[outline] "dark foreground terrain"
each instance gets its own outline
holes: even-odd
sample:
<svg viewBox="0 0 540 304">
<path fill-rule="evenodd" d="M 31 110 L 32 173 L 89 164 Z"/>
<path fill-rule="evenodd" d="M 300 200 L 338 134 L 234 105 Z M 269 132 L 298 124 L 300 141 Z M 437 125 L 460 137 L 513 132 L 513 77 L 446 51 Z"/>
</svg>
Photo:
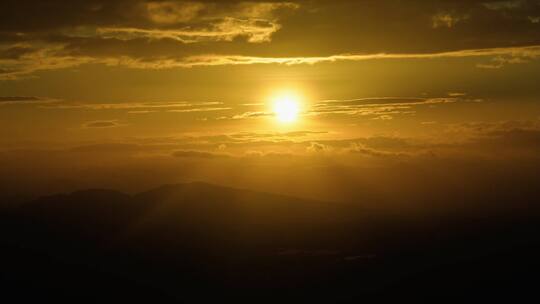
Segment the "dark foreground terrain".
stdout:
<svg viewBox="0 0 540 304">
<path fill-rule="evenodd" d="M 132 301 L 165 302 L 336 303 L 386 300 L 427 299 L 438 301 L 457 298 L 468 301 L 508 300 L 514 302 L 538 300 L 540 227 L 536 210 L 529 208 L 483 212 L 466 212 L 445 216 L 405 216 L 377 214 L 352 205 L 323 203 L 196 183 L 166 186 L 132 196 L 109 190 L 91 190 L 46 197 L 8 209 L 2 213 L 1 228 L 0 290 L 3 303 L 58 302 L 111 302 L 128 303 Z"/>
</svg>

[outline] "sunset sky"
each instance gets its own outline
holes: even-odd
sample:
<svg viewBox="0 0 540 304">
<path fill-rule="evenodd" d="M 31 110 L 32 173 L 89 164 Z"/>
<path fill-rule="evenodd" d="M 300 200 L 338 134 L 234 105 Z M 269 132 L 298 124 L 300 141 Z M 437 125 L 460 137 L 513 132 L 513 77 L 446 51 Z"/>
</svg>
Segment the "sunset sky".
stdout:
<svg viewBox="0 0 540 304">
<path fill-rule="evenodd" d="M 479 1 L 317 0 L 283 2 L 205 1 L 3 0 L 0 4 L 0 164 L 3 168 L 2 187 L 39 193 L 84 187 L 109 187 L 132 190 L 169 182 L 197 180 L 331 200 L 348 200 L 357 184 L 372 191 L 389 187 L 413 188 L 426 181 L 426 169 L 440 172 L 427 179 L 437 185 L 462 184 L 460 177 L 474 172 L 478 181 L 491 174 L 535 169 L 540 151 L 540 0 Z"/>
</svg>

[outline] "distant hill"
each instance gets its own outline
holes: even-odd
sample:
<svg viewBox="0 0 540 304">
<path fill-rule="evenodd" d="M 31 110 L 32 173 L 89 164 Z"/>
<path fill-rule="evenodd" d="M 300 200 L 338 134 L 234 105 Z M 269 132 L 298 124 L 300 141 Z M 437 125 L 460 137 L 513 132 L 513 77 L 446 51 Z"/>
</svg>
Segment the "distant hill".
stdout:
<svg viewBox="0 0 540 304">
<path fill-rule="evenodd" d="M 40 222 L 48 227 L 54 226 L 69 227 L 72 232 L 81 229 L 101 233 L 105 239 L 116 233 L 134 234 L 159 229 L 159 235 L 183 235 L 187 236 L 191 233 L 205 233 L 207 238 L 215 238 L 234 239 L 238 241 L 260 240 L 258 233 L 266 233 L 266 238 L 272 234 L 282 241 L 300 232 L 305 236 L 316 234 L 316 230 L 337 222 L 346 223 L 347 219 L 351 220 L 351 208 L 345 209 L 346 205 L 312 201 L 279 195 L 223 187 L 202 183 L 189 183 L 164 186 L 132 196 L 110 190 L 87 190 L 44 197 L 20 206 L 12 211 L 19 218 L 29 218 L 36 224 Z"/>
<path fill-rule="evenodd" d="M 509 296 L 519 290 L 524 294 L 533 288 L 529 275 L 534 275 L 538 269 L 533 262 L 539 252 L 538 219 L 534 214 L 506 218 L 464 217 L 448 219 L 403 219 L 367 213 L 358 206 L 306 200 L 285 196 L 217 186 L 203 183 L 190 183 L 164 186 L 134 195 L 98 189 L 48 196 L 17 206 L 2 214 L 1 227 L 2 247 L 1 284 L 8 295 L 25 301 L 50 300 L 66 300 L 79 302 L 128 301 L 143 300 L 157 302 L 225 301 L 288 302 L 330 303 L 355 302 L 361 299 L 400 298 L 439 295 L 452 290 L 453 294 L 473 295 L 478 296 L 496 289 Z"/>
</svg>

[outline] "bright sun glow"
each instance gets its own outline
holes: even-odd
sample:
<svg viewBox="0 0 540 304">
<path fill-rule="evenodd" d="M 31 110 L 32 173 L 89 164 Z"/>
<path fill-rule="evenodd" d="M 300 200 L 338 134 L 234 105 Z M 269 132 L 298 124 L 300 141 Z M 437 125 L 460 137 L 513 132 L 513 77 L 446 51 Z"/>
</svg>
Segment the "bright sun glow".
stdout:
<svg viewBox="0 0 540 304">
<path fill-rule="evenodd" d="M 300 111 L 300 106 L 298 97 L 292 94 L 285 94 L 287 95 L 282 95 L 276 98 L 273 103 L 274 108 L 274 112 L 279 122 L 286 123 L 290 123 L 295 122 L 298 118 Z"/>
</svg>

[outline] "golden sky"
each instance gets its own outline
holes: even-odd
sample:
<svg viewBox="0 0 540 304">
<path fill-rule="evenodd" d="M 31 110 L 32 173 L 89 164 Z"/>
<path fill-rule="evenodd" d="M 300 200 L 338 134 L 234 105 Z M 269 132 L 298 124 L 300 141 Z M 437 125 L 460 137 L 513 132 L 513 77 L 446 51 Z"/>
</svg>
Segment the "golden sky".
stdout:
<svg viewBox="0 0 540 304">
<path fill-rule="evenodd" d="M 30 181 L 42 180 L 63 185 L 128 187 L 130 183 L 147 186 L 152 175 L 154 184 L 187 179 L 212 181 L 308 196 L 326 195 L 335 200 L 337 191 L 325 191 L 343 178 L 352 183 L 371 175 L 374 184 L 383 185 L 387 179 L 396 182 L 390 172 L 377 182 L 377 173 L 357 170 L 403 165 L 430 167 L 435 161 L 444 170 L 449 161 L 467 162 L 528 160 L 536 162 L 540 146 L 540 60 L 540 2 L 536 0 L 482 1 L 315 0 L 297 1 L 188 1 L 112 0 L 67 1 L 3 0 L 0 4 L 0 162 L 10 179 Z M 288 186 L 296 173 L 304 186 Z M 223 172 L 234 172 L 234 178 L 222 178 Z"/>
</svg>

